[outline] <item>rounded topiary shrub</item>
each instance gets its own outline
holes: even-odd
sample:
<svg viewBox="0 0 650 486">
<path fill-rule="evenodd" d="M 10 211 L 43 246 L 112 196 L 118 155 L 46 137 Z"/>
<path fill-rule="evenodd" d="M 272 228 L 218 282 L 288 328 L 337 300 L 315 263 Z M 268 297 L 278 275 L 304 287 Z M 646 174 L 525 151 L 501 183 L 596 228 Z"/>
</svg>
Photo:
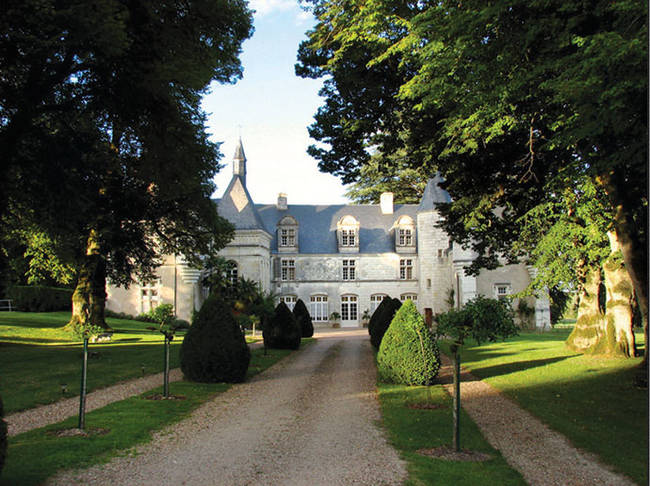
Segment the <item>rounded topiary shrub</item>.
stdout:
<svg viewBox="0 0 650 486">
<path fill-rule="evenodd" d="M 392 298 L 384 307 L 379 314 L 374 326 L 370 339 L 373 346 L 377 349 L 379 349 L 381 342 L 395 315 L 402 305 L 398 299 Z"/>
<path fill-rule="evenodd" d="M 384 308 L 390 303 L 391 299 L 389 296 L 385 296 L 380 303 L 373 313 L 370 319 L 368 326 L 368 331 L 370 336 L 372 336 L 377 325 L 377 323 Z"/>
<path fill-rule="evenodd" d="M 0 472 L 2 471 L 4 464 L 6 456 L 7 446 L 7 424 L 3 419 L 4 415 L 3 404 L 0 396 Z"/>
<path fill-rule="evenodd" d="M 294 307 L 293 312 L 295 318 L 301 330 L 301 337 L 312 337 L 314 333 L 314 329 L 312 320 L 307 308 L 302 300 L 299 298 Z"/>
<path fill-rule="evenodd" d="M 426 326 L 413 301 L 407 300 L 396 314 L 384 336 L 377 357 L 378 376 L 383 382 L 411 385 L 426 385 L 431 384 L 437 375 L 440 367 L 440 360 L 438 347 L 435 338 Z"/>
<path fill-rule="evenodd" d="M 195 314 L 192 324 L 186 334 L 180 350 L 181 369 L 185 377 L 191 381 L 204 382 L 223 382 L 234 383 L 244 381 L 250 361 L 250 351 L 245 341 L 244 336 L 231 313 L 231 309 L 217 296 L 211 295 L 205 302 L 199 312 Z"/>
<path fill-rule="evenodd" d="M 299 349 L 301 338 L 301 330 L 293 314 L 284 302 L 280 302 L 277 306 L 272 316 L 264 323 L 263 336 L 265 346 L 269 348 L 284 349 Z"/>
</svg>

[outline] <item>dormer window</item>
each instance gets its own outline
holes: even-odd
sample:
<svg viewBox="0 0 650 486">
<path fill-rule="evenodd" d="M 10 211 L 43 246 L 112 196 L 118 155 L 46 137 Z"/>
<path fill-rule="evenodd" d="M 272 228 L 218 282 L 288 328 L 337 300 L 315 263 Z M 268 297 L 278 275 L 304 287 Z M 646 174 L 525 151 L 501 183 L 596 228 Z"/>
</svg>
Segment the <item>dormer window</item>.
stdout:
<svg viewBox="0 0 650 486">
<path fill-rule="evenodd" d="M 416 241 L 415 236 L 415 225 L 413 219 L 408 216 L 404 215 L 399 218 L 395 224 L 395 245 L 397 253 L 411 253 L 415 252 Z"/>
<path fill-rule="evenodd" d="M 339 220 L 337 227 L 337 233 L 339 252 L 344 253 L 357 253 L 359 250 L 359 231 L 360 225 L 354 216 L 348 215 Z"/>
<path fill-rule="evenodd" d="M 277 233 L 278 251 L 288 253 L 298 253 L 298 223 L 294 217 L 288 215 L 283 217 L 278 224 Z"/>
</svg>

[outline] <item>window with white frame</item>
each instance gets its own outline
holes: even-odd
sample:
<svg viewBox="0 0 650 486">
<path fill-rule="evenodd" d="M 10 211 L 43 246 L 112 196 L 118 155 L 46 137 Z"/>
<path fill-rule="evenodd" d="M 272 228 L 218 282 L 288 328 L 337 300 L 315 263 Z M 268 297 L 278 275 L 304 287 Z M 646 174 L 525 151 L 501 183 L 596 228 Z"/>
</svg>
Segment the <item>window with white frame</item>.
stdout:
<svg viewBox="0 0 650 486">
<path fill-rule="evenodd" d="M 343 259 L 342 275 L 342 279 L 345 281 L 351 280 L 355 280 L 356 276 L 356 261 L 352 259 Z"/>
<path fill-rule="evenodd" d="M 280 301 L 285 303 L 292 312 L 294 308 L 297 301 L 297 297 L 294 295 L 285 295 L 280 297 Z"/>
<path fill-rule="evenodd" d="M 227 278 L 229 282 L 233 285 L 237 284 L 238 276 L 238 264 L 234 261 L 230 260 L 228 263 Z"/>
<path fill-rule="evenodd" d="M 413 279 L 413 259 L 400 259 L 400 280 L 409 280 Z"/>
<path fill-rule="evenodd" d="M 412 218 L 406 215 L 404 215 L 399 218 L 395 224 L 395 240 L 396 250 L 401 253 L 410 253 L 415 251 L 415 224 Z"/>
<path fill-rule="evenodd" d="M 280 246 L 287 247 L 287 246 L 291 247 L 295 246 L 295 229 L 291 228 L 280 228 Z"/>
<path fill-rule="evenodd" d="M 329 316 L 328 309 L 328 295 L 314 295 L 310 297 L 310 314 L 313 321 L 327 321 Z"/>
<path fill-rule="evenodd" d="M 288 281 L 295 280 L 295 260 L 291 259 L 282 259 L 281 264 L 281 281 Z"/>
<path fill-rule="evenodd" d="M 341 321 L 354 321 L 358 320 L 358 299 L 356 295 L 342 295 L 341 298 Z"/>
<path fill-rule="evenodd" d="M 370 310 L 371 316 L 379 306 L 383 300 L 388 295 L 384 294 L 372 294 L 370 298 Z"/>
<path fill-rule="evenodd" d="M 494 285 L 494 297 L 501 300 L 509 298 L 508 297 L 511 293 L 511 287 L 509 283 L 500 283 Z"/>
<path fill-rule="evenodd" d="M 409 228 L 401 228 L 403 229 L 399 229 L 399 245 L 402 246 L 412 246 L 413 242 L 412 234 L 412 230 Z"/>
<path fill-rule="evenodd" d="M 351 247 L 356 246 L 355 241 L 356 243 L 356 230 L 354 229 L 341 230 L 341 246 Z"/>
<path fill-rule="evenodd" d="M 141 283 L 140 288 L 141 313 L 145 313 L 149 312 L 159 305 L 161 300 L 160 291 L 161 284 L 159 279 L 154 281 Z"/>
<path fill-rule="evenodd" d="M 410 300 L 414 302 L 414 303 L 417 302 L 417 294 L 411 293 L 400 294 L 400 300 L 401 302 L 405 302 L 406 300 Z"/>
</svg>

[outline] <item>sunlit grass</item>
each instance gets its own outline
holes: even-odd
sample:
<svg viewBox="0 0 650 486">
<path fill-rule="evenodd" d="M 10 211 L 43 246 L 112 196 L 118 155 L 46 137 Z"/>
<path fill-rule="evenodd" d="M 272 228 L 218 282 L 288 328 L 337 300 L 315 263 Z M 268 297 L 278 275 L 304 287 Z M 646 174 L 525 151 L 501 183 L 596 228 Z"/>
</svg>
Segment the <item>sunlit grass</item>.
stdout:
<svg viewBox="0 0 650 486">
<path fill-rule="evenodd" d="M 626 474 L 640 484 L 648 484 L 648 390 L 635 387 L 635 377 L 641 358 L 628 359 L 595 357 L 579 354 L 568 349 L 564 344 L 571 328 L 567 328 L 547 333 L 524 333 L 505 342 L 468 345 L 462 351 L 461 357 L 464 367 L 504 393 L 553 428 L 568 437 L 574 445 L 597 454 L 602 460 L 617 470 Z M 636 335 L 642 345 L 642 334 Z"/>
</svg>

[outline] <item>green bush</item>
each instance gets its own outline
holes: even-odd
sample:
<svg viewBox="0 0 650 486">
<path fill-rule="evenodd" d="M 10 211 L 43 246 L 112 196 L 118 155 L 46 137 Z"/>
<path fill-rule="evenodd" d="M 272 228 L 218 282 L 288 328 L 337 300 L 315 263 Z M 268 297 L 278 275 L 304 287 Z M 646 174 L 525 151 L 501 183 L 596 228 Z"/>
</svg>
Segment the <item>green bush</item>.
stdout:
<svg viewBox="0 0 650 486">
<path fill-rule="evenodd" d="M 71 302 L 73 290 L 66 288 L 40 286 L 13 286 L 9 288 L 7 298 L 12 300 L 12 308 L 19 311 L 30 312 L 71 311 L 72 307 Z"/>
<path fill-rule="evenodd" d="M 314 332 L 313 322 L 304 302 L 299 298 L 294 307 L 293 312 L 295 318 L 301 330 L 302 337 L 312 337 Z"/>
<path fill-rule="evenodd" d="M 7 446 L 7 423 L 3 420 L 4 414 L 2 399 L 0 396 L 0 474 L 3 468 L 6 456 Z"/>
<path fill-rule="evenodd" d="M 198 382 L 223 382 L 234 383 L 244 381 L 249 364 L 251 355 L 243 334 L 232 315 L 229 307 L 217 295 L 210 295 L 196 315 L 184 339 L 180 351 L 181 370 L 187 379 Z"/>
<path fill-rule="evenodd" d="M 413 302 L 408 300 L 399 309 L 385 334 L 381 343 L 377 357 L 378 376 L 383 382 L 411 385 L 430 385 L 437 375 L 440 367 L 440 358 L 437 343 L 433 335 L 426 326 L 422 317 L 418 312 Z"/>
<path fill-rule="evenodd" d="M 379 314 L 374 325 L 373 331 L 370 337 L 371 343 L 376 349 L 379 349 L 383 338 L 395 315 L 402 305 L 398 299 L 392 298 L 383 308 Z"/>
<path fill-rule="evenodd" d="M 301 330 L 293 314 L 289 309 L 284 302 L 280 302 L 275 309 L 273 314 L 264 324 L 263 334 L 264 344 L 267 348 L 286 349 L 299 349 L 301 338 Z"/>
</svg>

